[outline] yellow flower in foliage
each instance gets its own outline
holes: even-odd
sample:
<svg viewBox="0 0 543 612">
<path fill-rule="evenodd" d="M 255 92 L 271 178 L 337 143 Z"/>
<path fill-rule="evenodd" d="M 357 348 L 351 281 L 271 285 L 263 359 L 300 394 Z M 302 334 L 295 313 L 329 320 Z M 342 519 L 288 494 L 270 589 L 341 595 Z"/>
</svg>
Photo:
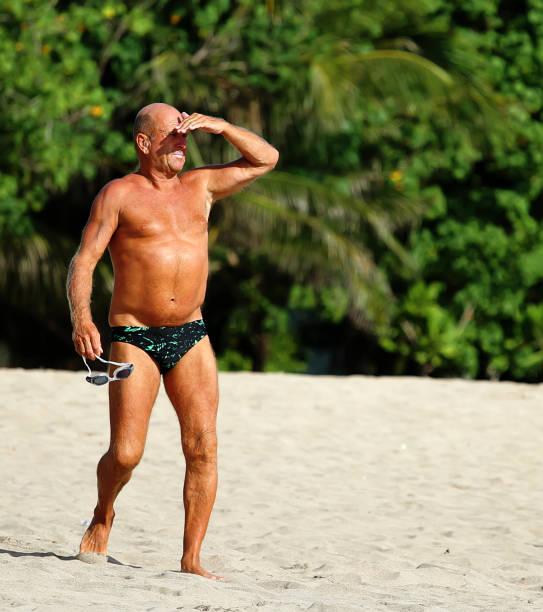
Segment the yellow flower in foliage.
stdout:
<svg viewBox="0 0 543 612">
<path fill-rule="evenodd" d="M 15 46 L 16 51 L 21 51 L 24 47 L 23 43 L 19 41 L 19 42 L 16 43 Z"/>
<path fill-rule="evenodd" d="M 102 14 L 106 19 L 110 19 L 114 17 L 116 13 L 116 9 L 111 6 L 106 6 L 102 8 Z"/>
<path fill-rule="evenodd" d="M 90 114 L 95 117 L 98 117 L 102 115 L 103 111 L 103 110 L 102 106 L 98 105 L 91 107 Z"/>
<path fill-rule="evenodd" d="M 51 45 L 47 44 L 46 44 L 42 46 L 42 53 L 45 55 L 49 55 L 51 51 Z"/>
<path fill-rule="evenodd" d="M 398 170 L 395 170 L 390 173 L 390 178 L 393 182 L 397 182 L 401 180 L 403 178 L 403 174 L 402 172 Z"/>
<path fill-rule="evenodd" d="M 170 20 L 171 24 L 175 24 L 174 25 L 180 22 L 181 18 L 181 16 L 177 14 L 172 14 L 170 18 Z"/>
</svg>

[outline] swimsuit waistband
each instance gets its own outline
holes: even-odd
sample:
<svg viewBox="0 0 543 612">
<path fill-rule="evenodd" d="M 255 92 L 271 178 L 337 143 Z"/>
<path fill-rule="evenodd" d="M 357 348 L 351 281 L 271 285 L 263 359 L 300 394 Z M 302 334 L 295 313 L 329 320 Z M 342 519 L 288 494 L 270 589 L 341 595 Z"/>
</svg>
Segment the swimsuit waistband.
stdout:
<svg viewBox="0 0 543 612">
<path fill-rule="evenodd" d="M 191 323 L 197 323 L 201 325 L 205 325 L 203 319 L 199 319 L 197 320 L 189 321 L 183 324 L 178 325 L 156 326 L 112 326 L 109 328 L 113 331 L 114 330 L 120 330 L 130 332 L 130 331 L 149 330 L 173 330 L 181 328 Z"/>
</svg>

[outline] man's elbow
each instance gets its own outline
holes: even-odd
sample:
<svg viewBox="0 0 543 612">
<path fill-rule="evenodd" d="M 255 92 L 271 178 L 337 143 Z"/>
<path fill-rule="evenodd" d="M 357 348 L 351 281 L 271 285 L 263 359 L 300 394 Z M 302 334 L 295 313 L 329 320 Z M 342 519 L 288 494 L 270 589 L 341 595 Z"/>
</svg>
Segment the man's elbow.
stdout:
<svg viewBox="0 0 543 612">
<path fill-rule="evenodd" d="M 70 262 L 68 272 L 68 278 L 72 277 L 76 275 L 92 273 L 93 272 L 98 260 L 95 255 L 79 248 Z"/>
</svg>

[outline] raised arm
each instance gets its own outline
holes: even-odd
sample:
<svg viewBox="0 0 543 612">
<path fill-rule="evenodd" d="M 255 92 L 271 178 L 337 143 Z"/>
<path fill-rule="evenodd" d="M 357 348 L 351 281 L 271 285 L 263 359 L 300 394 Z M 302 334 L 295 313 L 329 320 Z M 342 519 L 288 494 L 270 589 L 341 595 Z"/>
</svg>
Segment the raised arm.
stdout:
<svg viewBox="0 0 543 612">
<path fill-rule="evenodd" d="M 92 280 L 94 269 L 109 243 L 110 239 L 117 228 L 119 208 L 118 201 L 118 189 L 114 188 L 115 183 L 110 183 L 101 190 L 93 203 L 88 221 L 83 232 L 81 243 L 69 266 L 67 285 L 67 292 L 73 329 L 72 337 L 76 352 L 80 355 L 93 360 L 95 356 L 103 353 L 99 332 L 92 320 L 90 304 L 92 289 Z"/>
<path fill-rule="evenodd" d="M 207 188 L 213 201 L 215 201 L 239 190 L 263 174 L 273 169 L 278 161 L 279 155 L 278 151 L 263 139 L 250 131 L 229 123 L 223 119 L 195 113 L 183 119 L 176 130 L 184 134 L 198 129 L 215 134 L 220 134 L 234 146 L 238 149 L 242 157 L 230 163 L 205 167 L 208 174 Z"/>
</svg>

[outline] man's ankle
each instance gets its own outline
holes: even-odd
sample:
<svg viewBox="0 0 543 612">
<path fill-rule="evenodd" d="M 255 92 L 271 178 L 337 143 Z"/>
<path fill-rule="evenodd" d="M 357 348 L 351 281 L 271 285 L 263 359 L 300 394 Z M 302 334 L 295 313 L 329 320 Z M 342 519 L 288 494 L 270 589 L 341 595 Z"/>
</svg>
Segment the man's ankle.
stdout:
<svg viewBox="0 0 543 612">
<path fill-rule="evenodd" d="M 188 551 L 190 552 L 184 552 L 182 556 L 181 561 L 182 565 L 187 565 L 185 566 L 193 567 L 199 565 L 199 554 L 195 553 Z"/>
<path fill-rule="evenodd" d="M 93 522 L 96 524 L 102 524 L 107 526 L 111 525 L 114 518 L 115 514 L 113 510 L 107 511 L 103 511 L 99 508 L 95 508 L 93 516 Z"/>
</svg>

